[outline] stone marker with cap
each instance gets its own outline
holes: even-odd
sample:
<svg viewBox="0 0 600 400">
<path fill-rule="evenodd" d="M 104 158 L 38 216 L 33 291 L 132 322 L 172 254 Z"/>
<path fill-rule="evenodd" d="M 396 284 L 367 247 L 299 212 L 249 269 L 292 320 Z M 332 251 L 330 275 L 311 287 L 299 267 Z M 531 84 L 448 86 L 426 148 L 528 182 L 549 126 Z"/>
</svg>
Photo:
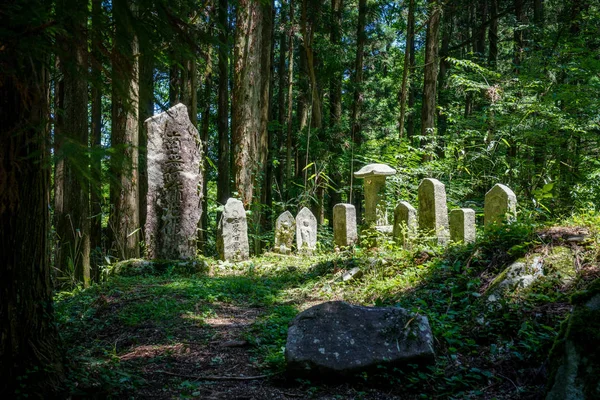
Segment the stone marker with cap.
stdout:
<svg viewBox="0 0 600 400">
<path fill-rule="evenodd" d="M 310 255 L 313 253 L 316 248 L 317 236 L 317 222 L 316 218 L 308 208 L 303 207 L 296 217 L 296 234 L 297 250 L 299 254 Z"/>
<path fill-rule="evenodd" d="M 426 178 L 421 181 L 418 190 L 419 206 L 418 213 L 419 229 L 428 232 L 433 232 L 437 239 L 438 244 L 445 245 L 449 239 L 448 215 L 446 199 L 445 185 L 436 179 L 430 178 Z"/>
<path fill-rule="evenodd" d="M 384 199 L 385 191 L 385 181 L 387 176 L 396 175 L 396 170 L 385 164 L 370 164 L 363 167 L 353 175 L 357 178 L 364 179 L 365 213 L 365 221 L 366 225 L 384 226 L 388 224 L 387 220 L 387 216 Z"/>
<path fill-rule="evenodd" d="M 484 207 L 484 225 L 498 224 L 504 221 L 511 222 L 515 220 L 516 214 L 516 205 L 517 203 L 516 196 L 512 190 L 503 184 L 497 184 L 486 193 Z"/>
<path fill-rule="evenodd" d="M 394 214 L 393 237 L 402 244 L 406 244 L 407 240 L 416 236 L 418 227 L 417 212 L 415 208 L 406 201 L 402 201 L 397 204 Z"/>
<path fill-rule="evenodd" d="M 456 242 L 461 242 L 465 244 L 474 243 L 476 238 L 475 211 L 469 208 L 461 208 L 459 209 L 453 209 L 450 213 L 449 217 L 450 235 L 450 240 Z"/>
<path fill-rule="evenodd" d="M 241 201 L 230 197 L 225 204 L 221 218 L 218 224 L 217 235 L 217 248 L 220 258 L 227 261 L 241 261 L 249 258 L 249 245 L 247 231 L 247 222 L 245 210 Z"/>
<path fill-rule="evenodd" d="M 293 216 L 289 211 L 284 211 L 278 218 L 276 222 L 275 233 L 275 243 L 273 251 L 277 253 L 284 254 L 289 254 L 291 253 L 294 236 L 296 227 L 296 222 Z"/>
<path fill-rule="evenodd" d="M 202 176 L 201 161 L 202 153 L 198 131 L 189 119 L 186 105 L 178 104 L 166 111 L 147 119 L 145 123 L 148 135 L 147 152 L 147 166 L 148 182 L 146 220 L 144 228 L 147 256 L 151 259 L 190 259 L 196 256 L 197 225 L 202 213 Z"/>
<path fill-rule="evenodd" d="M 345 247 L 354 245 L 358 241 L 356 215 L 356 211 L 354 205 L 345 203 L 335 204 L 333 211 L 333 224 L 334 242 L 336 246 Z"/>
</svg>

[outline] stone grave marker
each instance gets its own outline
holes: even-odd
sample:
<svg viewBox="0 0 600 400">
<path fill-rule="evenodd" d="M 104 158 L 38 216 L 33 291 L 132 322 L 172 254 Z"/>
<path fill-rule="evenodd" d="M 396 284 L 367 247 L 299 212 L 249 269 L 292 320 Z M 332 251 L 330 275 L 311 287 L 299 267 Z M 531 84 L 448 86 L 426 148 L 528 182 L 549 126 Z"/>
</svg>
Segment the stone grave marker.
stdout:
<svg viewBox="0 0 600 400">
<path fill-rule="evenodd" d="M 365 213 L 365 221 L 366 225 L 385 226 L 388 224 L 384 200 L 385 190 L 385 185 L 386 177 L 392 175 L 396 175 L 396 170 L 384 164 L 370 164 L 365 166 L 353 174 L 357 178 L 364 179 Z"/>
<path fill-rule="evenodd" d="M 511 222 L 515 220 L 517 203 L 516 196 L 512 190 L 503 184 L 496 184 L 493 188 L 488 191 L 485 196 L 484 211 L 484 225 L 487 226 L 496 223 L 501 223 L 504 221 Z"/>
<path fill-rule="evenodd" d="M 417 212 L 415 208 L 406 201 L 402 201 L 396 206 L 394 214 L 393 237 L 401 243 L 406 244 L 407 240 L 416 236 L 418 227 Z"/>
<path fill-rule="evenodd" d="M 448 217 L 445 188 L 444 184 L 436 179 L 426 178 L 420 184 L 418 190 L 419 208 L 418 213 L 419 229 L 424 231 L 433 232 L 437 239 L 438 243 L 443 245 L 447 243 L 449 239 L 448 222 Z"/>
<path fill-rule="evenodd" d="M 299 254 L 311 255 L 316 248 L 317 236 L 317 222 L 316 218 L 308 208 L 303 207 L 296 217 L 296 234 L 297 250 Z"/>
<path fill-rule="evenodd" d="M 275 243 L 273 251 L 282 254 L 291 254 L 293 242 L 296 226 L 296 222 L 293 216 L 289 211 L 286 211 L 277 218 L 275 229 Z"/>
<path fill-rule="evenodd" d="M 147 196 L 147 215 L 144 229 L 148 259 L 189 259 L 196 256 L 197 227 L 202 211 L 202 180 L 201 159 L 202 153 L 198 131 L 189 120 L 186 105 L 178 104 L 165 111 L 146 120 L 145 125 L 148 133 L 147 156 L 148 189 Z"/>
<path fill-rule="evenodd" d="M 249 245 L 247 231 L 247 222 L 245 210 L 241 201 L 233 198 L 229 198 L 226 203 L 220 220 L 218 224 L 217 237 L 217 249 L 222 260 L 231 261 L 239 261 L 249 259 Z"/>
<path fill-rule="evenodd" d="M 450 240 L 457 242 L 461 242 L 465 244 L 474 243 L 476 238 L 475 211 L 469 208 L 462 208 L 460 209 L 455 209 L 451 211 L 449 216 L 450 236 Z"/>
<path fill-rule="evenodd" d="M 358 241 L 356 218 L 356 211 L 354 205 L 345 203 L 335 204 L 333 211 L 333 220 L 334 240 L 335 246 L 346 247 L 354 245 Z"/>
</svg>

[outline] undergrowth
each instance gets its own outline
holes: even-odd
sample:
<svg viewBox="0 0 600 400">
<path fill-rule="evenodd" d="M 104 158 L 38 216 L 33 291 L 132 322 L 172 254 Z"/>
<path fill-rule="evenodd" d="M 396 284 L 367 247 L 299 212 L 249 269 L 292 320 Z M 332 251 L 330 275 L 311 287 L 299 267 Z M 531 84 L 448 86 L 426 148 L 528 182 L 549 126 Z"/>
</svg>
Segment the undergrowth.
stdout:
<svg viewBox="0 0 600 400">
<path fill-rule="evenodd" d="M 210 274 L 112 277 L 106 282 L 88 289 L 59 293 L 56 298 L 58 322 L 70 363 L 70 390 L 75 394 L 98 390 L 113 396 L 134 392 L 147 385 L 141 366 L 167 355 L 156 354 L 137 363 L 123 360 L 141 346 L 175 346 L 188 343 L 210 344 L 215 329 L 211 322 L 223 307 L 256 311 L 257 316 L 243 333 L 256 368 L 269 372 L 280 372 L 286 367 L 283 352 L 289 323 L 297 313 L 310 306 L 326 300 L 344 300 L 357 304 L 383 306 L 400 306 L 428 318 L 435 337 L 436 364 L 427 369 L 383 370 L 372 376 L 363 373 L 357 383 L 394 386 L 415 397 L 464 398 L 535 398 L 542 394 L 546 378 L 545 363 L 561 322 L 569 311 L 568 296 L 575 290 L 584 288 L 597 274 L 597 235 L 591 232 L 592 242 L 582 249 L 580 258 L 596 269 L 591 275 L 583 274 L 567 284 L 558 277 L 542 277 L 527 289 L 509 292 L 493 305 L 485 301 L 485 291 L 491 280 L 510 262 L 548 243 L 530 223 L 517 223 L 480 233 L 476 244 L 442 247 L 416 244 L 407 250 L 386 242 L 378 247 L 350 249 L 311 257 L 287 257 L 267 255 L 241 263 L 209 262 Z M 342 274 L 356 266 L 364 272 L 362 278 L 343 282 Z M 299 385 L 311 387 L 310 393 L 317 394 L 321 385 L 300 380 Z"/>
</svg>

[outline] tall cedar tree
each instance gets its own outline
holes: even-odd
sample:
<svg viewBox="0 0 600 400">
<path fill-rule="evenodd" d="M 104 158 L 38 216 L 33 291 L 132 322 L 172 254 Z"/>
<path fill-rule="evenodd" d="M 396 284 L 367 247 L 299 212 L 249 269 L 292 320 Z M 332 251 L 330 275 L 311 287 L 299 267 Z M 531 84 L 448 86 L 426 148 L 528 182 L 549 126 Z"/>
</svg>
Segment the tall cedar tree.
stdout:
<svg viewBox="0 0 600 400">
<path fill-rule="evenodd" d="M 64 33 L 57 38 L 58 48 L 57 62 L 61 78 L 57 85 L 57 122 L 55 126 L 55 152 L 57 163 L 55 182 L 55 227 L 58 242 L 56 248 L 55 267 L 64 273 L 69 274 L 69 269 L 74 268 L 75 279 L 88 287 L 90 280 L 90 238 L 89 197 L 88 123 L 87 28 L 87 3 L 75 0 L 59 0 L 57 4 L 57 17 L 65 28 Z"/>
<path fill-rule="evenodd" d="M 50 276 L 49 244 L 48 237 L 50 227 L 49 202 L 50 171 L 48 141 L 49 96 L 47 67 L 50 50 L 50 40 L 47 28 L 52 24 L 49 20 L 49 2 L 30 0 L 8 5 L 0 15 L 2 51 L 0 59 L 0 150 L 0 252 L 2 259 L 0 266 L 0 377 L 0 398 L 14 398 L 15 390 L 22 384 L 39 397 L 51 398 L 64 377 L 58 343 L 58 333 L 53 322 L 52 291 Z"/>
<path fill-rule="evenodd" d="M 139 64 L 138 57 L 139 47 L 137 35 L 133 25 L 135 18 L 134 12 L 136 5 L 125 0 L 114 0 L 113 5 L 113 14 L 116 27 L 115 34 L 113 57 L 112 145 L 113 151 L 111 158 L 111 202 L 114 208 L 111 216 L 110 225 L 112 231 L 113 247 L 117 252 L 118 257 L 125 258 L 139 257 L 139 179 L 138 175 L 139 113 L 138 107 L 139 101 Z"/>
<path fill-rule="evenodd" d="M 238 4 L 236 22 L 232 108 L 232 146 L 234 158 L 233 169 L 236 189 L 244 205 L 248 206 L 252 201 L 258 172 L 266 160 L 268 104 L 270 61 L 270 36 L 271 4 L 255 0 L 240 0 Z"/>
</svg>

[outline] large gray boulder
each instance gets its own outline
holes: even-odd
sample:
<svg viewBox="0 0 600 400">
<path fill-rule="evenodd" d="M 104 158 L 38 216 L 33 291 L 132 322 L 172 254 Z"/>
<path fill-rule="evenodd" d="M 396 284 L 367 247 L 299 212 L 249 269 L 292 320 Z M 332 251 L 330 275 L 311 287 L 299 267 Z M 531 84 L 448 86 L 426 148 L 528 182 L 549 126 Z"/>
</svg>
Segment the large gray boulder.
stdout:
<svg viewBox="0 0 600 400">
<path fill-rule="evenodd" d="M 334 376 L 349 376 L 355 373 L 374 369 L 379 365 L 402 367 L 411 364 L 426 364 L 434 362 L 433 337 L 427 318 L 419 315 L 413 315 L 403 309 L 394 307 L 373 307 L 357 306 L 339 301 L 333 301 L 314 306 L 299 314 L 290 324 L 285 352 L 288 370 L 292 375 L 317 377 L 325 375 Z"/>
</svg>

